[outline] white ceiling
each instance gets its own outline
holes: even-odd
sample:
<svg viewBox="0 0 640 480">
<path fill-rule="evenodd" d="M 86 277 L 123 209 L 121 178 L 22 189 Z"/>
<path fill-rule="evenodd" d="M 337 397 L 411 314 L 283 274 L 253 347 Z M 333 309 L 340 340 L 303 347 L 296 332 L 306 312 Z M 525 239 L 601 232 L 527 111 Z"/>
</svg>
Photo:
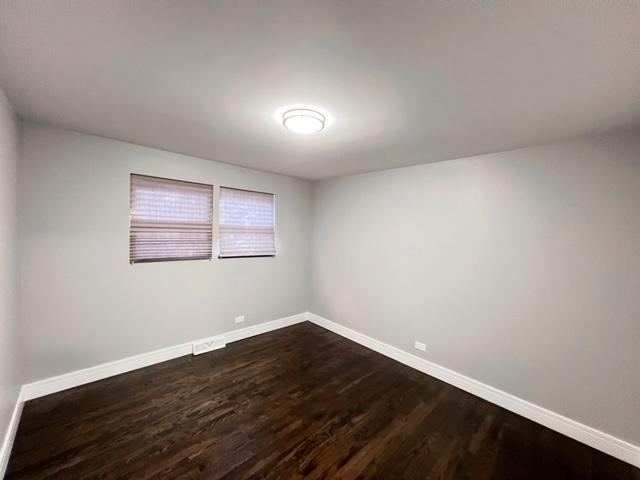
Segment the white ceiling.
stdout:
<svg viewBox="0 0 640 480">
<path fill-rule="evenodd" d="M 468 156 L 640 125 L 640 1 L 478 1 L 278 0 L 156 1 L 146 0 L 22 1 L 0 0 L 0 83 L 21 118 L 239 165 L 308 178 L 320 178 Z M 273 118 L 274 111 L 291 104 L 315 104 L 331 112 L 334 122 L 318 136 L 299 136 L 283 129 Z"/>
</svg>

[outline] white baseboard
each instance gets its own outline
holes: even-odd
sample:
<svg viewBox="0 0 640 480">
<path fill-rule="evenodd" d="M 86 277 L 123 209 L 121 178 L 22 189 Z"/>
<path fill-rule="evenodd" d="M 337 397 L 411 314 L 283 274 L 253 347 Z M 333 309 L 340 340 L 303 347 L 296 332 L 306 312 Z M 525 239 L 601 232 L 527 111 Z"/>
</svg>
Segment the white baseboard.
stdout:
<svg viewBox="0 0 640 480">
<path fill-rule="evenodd" d="M 193 343 L 202 341 L 200 340 L 193 341 L 126 358 L 84 369 L 26 384 L 22 388 L 22 400 L 26 401 L 89 383 L 187 355 L 191 354 L 193 350 Z M 294 315 L 232 331 L 223 334 L 227 343 L 233 342 L 302 322 L 306 321 L 306 313 Z"/>
<path fill-rule="evenodd" d="M 16 401 L 9 424 L 5 433 L 3 441 L 0 450 L 0 479 L 4 478 L 5 473 L 7 468 L 11 451 L 17 431 L 20 418 L 24 402 L 20 393 Z"/>
<path fill-rule="evenodd" d="M 309 312 L 306 319 L 326 329 L 413 368 L 443 381 L 567 436 L 619 459 L 640 468 L 640 447 L 588 426 L 537 405 L 446 368 L 353 330 Z"/>
<path fill-rule="evenodd" d="M 186 343 L 122 359 L 48 378 L 31 383 L 23 385 L 24 402 L 30 400 L 103 379 L 123 373 L 145 367 L 182 356 L 190 354 L 192 349 L 191 343 Z"/>
<path fill-rule="evenodd" d="M 307 312 L 286 317 L 235 330 L 224 334 L 225 339 L 227 343 L 231 343 L 275 330 L 290 326 L 299 323 L 307 321 Z"/>
</svg>

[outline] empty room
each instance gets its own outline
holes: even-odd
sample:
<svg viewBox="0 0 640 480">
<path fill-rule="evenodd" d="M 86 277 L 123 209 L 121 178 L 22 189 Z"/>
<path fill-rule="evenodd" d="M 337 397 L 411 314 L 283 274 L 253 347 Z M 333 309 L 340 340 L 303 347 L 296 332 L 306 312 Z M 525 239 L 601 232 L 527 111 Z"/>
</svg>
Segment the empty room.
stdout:
<svg viewBox="0 0 640 480">
<path fill-rule="evenodd" d="M 405 480 L 640 480 L 640 0 L 494 0 L 0 0 L 0 479 Z"/>
</svg>

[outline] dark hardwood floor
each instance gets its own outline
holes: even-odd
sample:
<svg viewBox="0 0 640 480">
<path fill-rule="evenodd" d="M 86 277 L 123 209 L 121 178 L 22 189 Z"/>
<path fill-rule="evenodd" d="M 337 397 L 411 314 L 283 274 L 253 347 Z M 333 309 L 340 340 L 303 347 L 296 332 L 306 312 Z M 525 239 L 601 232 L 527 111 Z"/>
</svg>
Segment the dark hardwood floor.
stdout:
<svg viewBox="0 0 640 480">
<path fill-rule="evenodd" d="M 229 345 L 226 349 L 195 357 L 184 357 L 26 403 L 6 477 L 10 479 L 296 479 L 550 479 L 640 479 L 640 470 L 349 341 L 312 324 L 305 323 Z"/>
</svg>

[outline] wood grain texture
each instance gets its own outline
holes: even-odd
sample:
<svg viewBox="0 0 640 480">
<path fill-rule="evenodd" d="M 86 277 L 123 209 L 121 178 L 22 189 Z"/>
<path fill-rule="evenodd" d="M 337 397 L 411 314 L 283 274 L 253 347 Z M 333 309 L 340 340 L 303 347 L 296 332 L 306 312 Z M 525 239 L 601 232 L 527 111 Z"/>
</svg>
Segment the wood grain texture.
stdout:
<svg viewBox="0 0 640 480">
<path fill-rule="evenodd" d="M 24 410 L 7 474 L 8 479 L 374 479 L 640 479 L 640 470 L 309 323 L 303 323 L 229 345 L 224 349 L 196 357 L 188 356 L 28 402 Z"/>
</svg>

